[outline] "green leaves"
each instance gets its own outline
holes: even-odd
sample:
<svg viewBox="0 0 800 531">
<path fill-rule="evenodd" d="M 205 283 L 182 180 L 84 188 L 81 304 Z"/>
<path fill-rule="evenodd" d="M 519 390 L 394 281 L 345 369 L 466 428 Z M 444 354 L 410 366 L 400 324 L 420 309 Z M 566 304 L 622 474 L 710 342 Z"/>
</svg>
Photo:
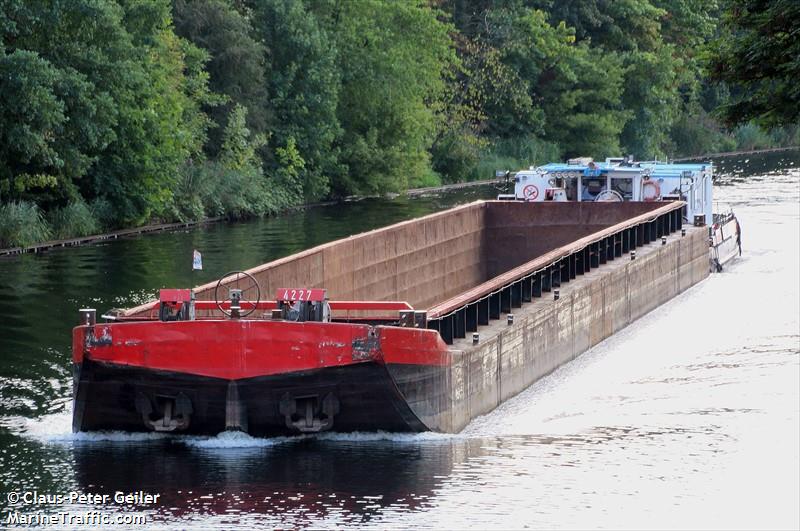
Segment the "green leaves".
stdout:
<svg viewBox="0 0 800 531">
<path fill-rule="evenodd" d="M 342 133 L 336 115 L 340 85 L 340 73 L 336 66 L 336 45 L 331 35 L 323 29 L 321 21 L 309 11 L 301 0 L 266 0 L 254 4 L 255 30 L 267 49 L 265 82 L 268 107 L 274 122 L 269 126 L 270 137 L 265 158 L 266 173 L 282 172 L 285 167 L 278 159 L 280 149 L 287 149 L 290 138 L 304 163 L 288 185 L 293 193 L 301 191 L 294 201 L 316 201 L 329 193 L 331 177 L 342 173 L 336 141 Z M 283 181 L 290 177 L 283 173 Z"/>
<path fill-rule="evenodd" d="M 366 0 L 340 3 L 325 18 L 326 29 L 336 40 L 338 68 L 341 72 L 341 86 L 336 114 L 343 131 L 340 143 L 341 159 L 348 172 L 333 188 L 338 195 L 379 193 L 405 189 L 410 181 L 421 179 L 430 171 L 430 150 L 442 119 L 439 113 L 447 86 L 445 80 L 455 60 L 447 25 L 437 19 L 437 13 L 418 2 L 396 2 L 384 0 Z"/>
<path fill-rule="evenodd" d="M 732 92 L 732 99 L 720 109 L 720 115 L 730 124 L 745 123 L 752 119 L 767 127 L 786 126 L 800 122 L 800 15 L 800 3 L 793 0 L 775 0 L 771 2 L 756 0 L 729 0 L 726 6 L 721 35 L 710 48 L 709 65 L 709 76 L 715 81 L 728 84 Z"/>
<path fill-rule="evenodd" d="M 741 126 L 734 135 L 727 133 L 711 118 L 714 107 L 730 123 L 754 120 L 765 126 L 792 124 L 800 120 L 800 28 L 800 4 L 791 1 L 719 0 L 186 0 L 5 0 L 0 8 L 0 201 L 14 205 L 7 218 L 29 217 L 46 228 L 42 209 L 60 234 L 89 231 L 92 216 L 107 225 L 128 225 L 157 220 L 260 215 L 299 203 L 358 194 L 379 194 L 416 185 L 490 176 L 493 165 L 522 166 L 561 156 L 629 153 L 646 158 L 707 149 L 793 141 L 796 129 L 768 136 L 755 125 Z M 720 2 L 724 4 L 723 27 L 716 27 Z M 707 64 L 715 85 L 709 84 L 701 65 Z"/>
<path fill-rule="evenodd" d="M 137 223 L 166 212 L 178 167 L 190 156 L 200 151 L 208 121 L 199 108 L 207 93 L 202 54 L 171 33 L 170 4 L 167 0 L 147 1 L 78 0 L 63 2 L 41 0 L 21 5 L 13 3 L 4 10 L 5 22 L 5 52 L 0 59 L 3 83 L 0 100 L 2 179 L 9 183 L 33 175 L 47 174 L 56 178 L 58 184 L 39 191 L 30 186 L 3 186 L 16 198 L 33 198 L 49 209 L 80 199 L 108 198 L 115 206 L 120 224 Z"/>
<path fill-rule="evenodd" d="M 5 164 L 0 166 L 3 180 L 10 183 L 18 175 L 34 170 L 56 172 L 64 163 L 56 147 L 56 135 L 66 122 L 65 105 L 56 93 L 59 71 L 33 51 L 16 50 L 0 58 L 0 153 Z"/>
<path fill-rule="evenodd" d="M 203 51 L 203 60 L 194 62 L 208 83 L 199 85 L 201 91 L 207 87 L 214 96 L 209 99 L 207 94 L 202 108 L 212 121 L 208 140 L 204 146 L 205 153 L 211 158 L 218 157 L 222 142 L 221 136 L 232 109 L 238 105 L 247 110 L 247 127 L 256 135 L 265 133 L 272 119 L 271 110 L 266 99 L 266 73 L 265 69 L 266 47 L 258 38 L 249 13 L 238 11 L 229 0 L 174 0 L 173 7 L 175 33 L 193 44 L 195 49 Z M 189 55 L 184 60 L 189 63 Z"/>
</svg>

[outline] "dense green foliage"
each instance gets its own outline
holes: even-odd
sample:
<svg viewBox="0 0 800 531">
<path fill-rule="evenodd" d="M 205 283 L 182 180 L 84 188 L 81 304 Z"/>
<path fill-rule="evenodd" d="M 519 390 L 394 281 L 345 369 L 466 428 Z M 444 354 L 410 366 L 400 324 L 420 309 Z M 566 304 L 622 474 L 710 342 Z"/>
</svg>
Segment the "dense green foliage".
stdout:
<svg viewBox="0 0 800 531">
<path fill-rule="evenodd" d="M 0 246 L 23 245 L 49 237 L 63 238 L 152 221 L 191 220 L 212 216 L 243 217 L 269 214 L 304 202 L 489 177 L 496 168 L 513 168 L 579 154 L 598 157 L 628 153 L 647 158 L 798 143 L 800 93 L 794 80 L 800 72 L 800 7 L 788 0 L 403 0 L 1 0 L 0 11 Z"/>
<path fill-rule="evenodd" d="M 797 0 L 729 0 L 730 5 L 724 16 L 720 31 L 720 38 L 712 43 L 710 73 L 713 79 L 727 82 L 731 87 L 733 95 L 730 101 L 721 106 L 721 114 L 729 123 L 743 123 L 754 119 L 766 126 L 796 125 L 800 119 L 800 4 Z"/>
</svg>

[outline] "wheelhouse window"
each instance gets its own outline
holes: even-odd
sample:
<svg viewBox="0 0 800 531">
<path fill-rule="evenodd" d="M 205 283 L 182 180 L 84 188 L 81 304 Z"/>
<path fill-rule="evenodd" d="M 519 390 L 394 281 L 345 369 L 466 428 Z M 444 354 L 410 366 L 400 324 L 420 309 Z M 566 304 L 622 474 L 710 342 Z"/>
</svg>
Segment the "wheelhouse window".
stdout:
<svg viewBox="0 0 800 531">
<path fill-rule="evenodd" d="M 626 177 L 612 177 L 610 180 L 610 189 L 617 192 L 622 196 L 624 200 L 633 200 L 633 179 Z"/>
</svg>

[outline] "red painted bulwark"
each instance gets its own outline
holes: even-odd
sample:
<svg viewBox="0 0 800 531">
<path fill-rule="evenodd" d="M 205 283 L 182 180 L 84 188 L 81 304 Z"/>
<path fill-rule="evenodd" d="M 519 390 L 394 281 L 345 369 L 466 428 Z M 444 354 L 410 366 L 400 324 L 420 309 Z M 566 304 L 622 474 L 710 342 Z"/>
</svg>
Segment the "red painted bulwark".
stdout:
<svg viewBox="0 0 800 531">
<path fill-rule="evenodd" d="M 434 330 L 411 328 L 389 327 L 378 327 L 381 352 L 385 363 L 446 366 L 451 364 L 451 356 L 447 346 L 441 338 L 440 334 Z"/>
<path fill-rule="evenodd" d="M 413 310 L 413 307 L 406 302 L 402 301 L 330 301 L 329 304 L 332 310 L 339 311 L 370 311 Z M 244 300 L 240 302 L 241 308 L 246 310 L 255 306 L 257 310 L 262 310 L 269 311 L 278 307 L 277 301 L 259 301 L 258 303 Z M 230 301 L 221 301 L 218 303 L 215 301 L 195 301 L 195 308 L 198 310 L 216 310 L 220 307 L 226 310 L 230 310 Z"/>
<path fill-rule="evenodd" d="M 190 289 L 161 289 L 159 293 L 159 302 L 189 302 L 191 299 L 192 293 Z"/>
<path fill-rule="evenodd" d="M 435 331 L 338 323 L 230 320 L 203 320 L 167 322 L 156 321 L 101 324 L 95 325 L 88 342 L 84 339 L 87 327 L 76 327 L 73 332 L 73 359 L 77 364 L 85 357 L 96 361 L 227 379 L 238 379 L 287 373 L 368 362 L 383 362 L 384 354 L 391 363 L 410 363 L 440 365 L 448 363 L 447 349 Z"/>
<path fill-rule="evenodd" d="M 84 336 L 86 327 L 81 326 L 73 329 L 72 348 L 73 362 L 78 364 L 83 361 L 84 353 Z"/>
</svg>

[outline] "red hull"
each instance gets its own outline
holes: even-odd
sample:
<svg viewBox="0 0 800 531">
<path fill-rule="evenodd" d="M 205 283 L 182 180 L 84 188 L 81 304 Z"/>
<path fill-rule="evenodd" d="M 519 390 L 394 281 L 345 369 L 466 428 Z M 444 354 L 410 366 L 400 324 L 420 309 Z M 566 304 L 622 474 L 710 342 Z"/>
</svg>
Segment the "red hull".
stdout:
<svg viewBox="0 0 800 531">
<path fill-rule="evenodd" d="M 197 320 L 168 322 L 150 321 L 104 324 L 76 327 L 73 333 L 73 358 L 75 369 L 75 431 L 114 429 L 130 431 L 159 429 L 186 433 L 215 434 L 226 429 L 243 429 L 255 435 L 276 435 L 333 428 L 346 431 L 384 429 L 394 431 L 436 430 L 447 387 L 443 384 L 451 356 L 437 332 L 432 330 L 338 323 L 231 320 Z M 432 405 L 423 398 L 429 396 L 436 404 Z"/>
</svg>

